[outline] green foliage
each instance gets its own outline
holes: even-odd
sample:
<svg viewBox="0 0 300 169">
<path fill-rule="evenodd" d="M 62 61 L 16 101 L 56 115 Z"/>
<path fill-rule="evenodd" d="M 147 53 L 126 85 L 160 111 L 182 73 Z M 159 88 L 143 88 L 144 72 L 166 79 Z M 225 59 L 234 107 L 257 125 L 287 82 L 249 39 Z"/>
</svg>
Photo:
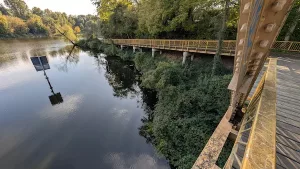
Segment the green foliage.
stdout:
<svg viewBox="0 0 300 169">
<path fill-rule="evenodd" d="M 176 1 L 164 0 L 142 0 L 134 3 L 128 2 L 126 0 L 122 1 L 108 0 L 103 1 L 97 0 L 93 0 L 94 4 L 97 6 L 101 24 L 99 29 L 102 35 L 106 38 L 156 38 L 203 39 L 215 39 L 220 27 L 219 25 L 222 15 L 223 9 L 215 6 L 219 6 L 223 7 L 223 1 L 200 0 L 202 1 L 194 0 L 180 0 Z M 226 39 L 235 39 L 238 14 L 238 5 L 235 1 L 230 4 L 230 16 L 227 24 L 228 28 L 225 34 Z"/>
<path fill-rule="evenodd" d="M 284 40 L 285 36 L 288 31 L 288 30 L 292 24 L 293 21 L 298 18 L 299 20 L 299 13 L 297 11 L 300 7 L 300 1 L 298 0 L 296 2 L 295 0 L 293 7 L 290 12 L 285 24 L 282 29 L 278 37 L 278 40 Z M 300 33 L 299 35 L 300 28 L 300 24 L 298 23 L 292 35 L 291 36 L 290 41 L 300 41 Z"/>
<path fill-rule="evenodd" d="M 0 16 L 0 34 L 4 34 L 3 35 L 7 33 L 9 30 L 8 29 L 8 25 L 7 18 L 5 16 L 1 15 Z"/>
<path fill-rule="evenodd" d="M 75 41 L 73 40 L 77 40 L 77 38 L 71 26 L 70 26 L 66 24 L 64 25 L 60 28 L 61 30 L 61 32 L 63 32 L 65 36 L 69 38 L 69 39 Z"/>
<path fill-rule="evenodd" d="M 5 5 L 9 7 L 8 8 L 12 11 L 13 15 L 22 19 L 27 19 L 30 15 L 31 13 L 26 3 L 22 0 L 4 0 Z"/>
<path fill-rule="evenodd" d="M 28 28 L 26 23 L 21 19 L 16 17 L 7 16 L 8 26 L 11 34 L 21 35 L 22 34 L 27 34 L 29 30 L 29 28 Z"/>
<path fill-rule="evenodd" d="M 32 9 L 32 13 L 41 17 L 42 17 L 44 12 L 43 13 L 43 9 L 42 11 L 41 9 L 37 7 L 33 7 Z"/>
<path fill-rule="evenodd" d="M 231 74 L 224 72 L 211 77 L 211 61 L 202 60 L 193 62 L 188 66 L 181 66 L 181 64 L 164 58 L 153 58 L 146 54 L 142 53 L 136 53 L 134 60 L 136 68 L 142 72 L 141 80 L 144 87 L 156 90 L 158 93 L 158 101 L 154 110 L 153 115 L 149 116 L 150 120 L 143 120 L 144 124 L 140 129 L 140 134 L 144 136 L 154 144 L 158 152 L 166 157 L 174 167 L 181 169 L 189 169 L 195 161 L 224 114 L 229 103 L 230 97 L 230 93 L 227 88 L 231 78 Z"/>
<path fill-rule="evenodd" d="M 29 30 L 29 32 L 36 35 L 42 34 L 47 35 L 49 34 L 49 30 L 43 23 L 41 17 L 37 16 L 38 15 L 33 15 L 28 21 L 27 19 L 27 23 Z"/>
</svg>

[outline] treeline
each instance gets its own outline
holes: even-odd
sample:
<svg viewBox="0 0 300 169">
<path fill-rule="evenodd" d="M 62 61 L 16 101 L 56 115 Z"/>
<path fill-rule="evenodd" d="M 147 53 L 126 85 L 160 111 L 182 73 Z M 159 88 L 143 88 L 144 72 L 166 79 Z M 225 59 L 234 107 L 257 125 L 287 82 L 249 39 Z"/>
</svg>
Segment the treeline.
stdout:
<svg viewBox="0 0 300 169">
<path fill-rule="evenodd" d="M 101 21 L 100 28 L 101 34 L 106 38 L 146 38 L 201 39 L 217 39 L 219 30 L 220 30 L 225 6 L 225 1 L 215 0 L 132 0 L 91 0 L 97 7 L 99 16 Z M 277 40 L 289 40 L 300 41 L 300 25 L 298 23 L 300 15 L 300 0 L 296 0 L 289 16 Z M 239 15 L 239 5 L 238 0 L 229 0 L 229 12 L 226 24 L 227 28 L 224 34 L 224 38 L 229 40 L 236 39 L 237 23 Z"/>
<path fill-rule="evenodd" d="M 96 28 L 98 17 L 91 15 L 81 15 L 75 16 L 60 12 L 55 12 L 48 9 L 42 10 L 36 7 L 29 9 L 26 3 L 22 0 L 4 0 L 4 4 L 0 4 L 0 38 L 5 38 L 28 37 L 50 37 L 60 35 L 58 29 L 62 32 L 66 34 L 70 39 L 76 39 L 76 35 L 81 33 L 86 34 L 92 34 L 97 31 Z"/>
</svg>

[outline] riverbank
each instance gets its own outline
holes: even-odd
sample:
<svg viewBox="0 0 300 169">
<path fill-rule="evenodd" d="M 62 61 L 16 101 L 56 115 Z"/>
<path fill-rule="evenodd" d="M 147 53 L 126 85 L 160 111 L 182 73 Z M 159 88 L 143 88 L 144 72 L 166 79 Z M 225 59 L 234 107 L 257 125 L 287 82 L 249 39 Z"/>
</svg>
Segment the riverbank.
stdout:
<svg viewBox="0 0 300 169">
<path fill-rule="evenodd" d="M 103 44 L 99 39 L 92 39 L 88 41 L 81 41 L 77 44 L 86 50 L 91 50 L 95 52 L 103 52 L 109 56 L 119 55 L 123 60 L 127 60 L 133 61 L 136 68 L 141 74 L 141 85 L 146 88 L 156 91 L 158 100 L 153 110 L 146 119 L 143 119 L 144 124 L 141 128 L 141 134 L 154 145 L 158 153 L 164 156 L 169 160 L 170 164 L 177 168 L 187 169 L 191 167 L 226 111 L 229 104 L 230 96 L 230 92 L 226 89 L 232 77 L 231 70 L 224 68 L 214 76 L 211 76 L 212 61 L 203 59 L 191 62 L 182 66 L 180 61 L 168 58 L 163 55 L 152 58 L 150 53 L 139 52 L 134 54 L 130 51 L 122 51 L 112 44 Z M 222 166 L 225 162 L 231 150 L 231 145 L 229 142 L 224 149 L 218 164 Z"/>
</svg>

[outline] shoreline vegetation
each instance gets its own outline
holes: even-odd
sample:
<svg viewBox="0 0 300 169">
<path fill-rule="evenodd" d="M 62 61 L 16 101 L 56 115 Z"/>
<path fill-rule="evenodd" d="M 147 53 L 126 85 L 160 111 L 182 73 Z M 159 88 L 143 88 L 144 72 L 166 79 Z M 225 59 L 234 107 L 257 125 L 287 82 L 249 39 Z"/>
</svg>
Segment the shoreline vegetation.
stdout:
<svg viewBox="0 0 300 169">
<path fill-rule="evenodd" d="M 199 60 L 191 62 L 188 64 L 182 65 L 180 61 L 168 58 L 162 55 L 158 55 L 153 58 L 149 52 L 140 52 L 134 53 L 128 50 L 121 51 L 114 43 L 106 44 L 96 38 L 91 38 L 86 40 L 81 40 L 76 44 L 81 48 L 95 53 L 105 53 L 107 57 L 114 56 L 118 56 L 125 61 L 132 61 L 137 69 L 141 74 L 140 78 L 142 87 L 157 92 L 157 102 L 152 112 L 142 120 L 143 124 L 140 128 L 140 134 L 146 138 L 149 143 L 153 144 L 158 154 L 163 156 L 169 161 L 170 165 L 180 169 L 189 169 L 195 161 L 226 111 L 229 104 L 230 96 L 230 92 L 226 89 L 232 77 L 232 72 L 223 66 L 215 75 L 211 75 L 212 60 Z M 233 143 L 227 142 L 217 163 L 220 167 L 224 165 L 231 151 Z"/>
<path fill-rule="evenodd" d="M 61 32 L 65 35 L 72 41 L 78 40 L 78 36 L 88 36 L 92 34 L 99 35 L 97 34 L 99 27 L 98 17 L 95 15 L 68 15 L 63 12 L 57 12 L 47 9 L 43 10 L 37 7 L 29 8 L 24 0 L 3 0 L 4 3 L 0 3 L 0 39 L 23 38 L 33 38 L 50 37 L 54 37 L 61 36 Z"/>
</svg>

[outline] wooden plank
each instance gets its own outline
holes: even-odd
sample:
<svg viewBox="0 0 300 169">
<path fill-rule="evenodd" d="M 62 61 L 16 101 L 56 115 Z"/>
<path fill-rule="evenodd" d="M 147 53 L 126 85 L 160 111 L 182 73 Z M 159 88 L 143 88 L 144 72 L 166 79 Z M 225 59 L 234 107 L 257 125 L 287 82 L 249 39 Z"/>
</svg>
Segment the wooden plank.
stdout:
<svg viewBox="0 0 300 169">
<path fill-rule="evenodd" d="M 299 116 L 298 110 L 290 107 L 278 105 L 277 108 L 279 111 L 286 112 L 295 116 Z"/>
<path fill-rule="evenodd" d="M 285 169 L 285 168 L 278 164 L 276 165 L 276 169 Z"/>
<path fill-rule="evenodd" d="M 283 122 L 279 120 L 277 120 L 277 127 L 282 128 L 291 132 L 298 134 L 300 134 L 300 132 L 299 128 L 296 127 L 287 123 Z"/>
<path fill-rule="evenodd" d="M 297 151 L 300 151 L 300 142 L 292 140 L 287 137 L 284 136 L 277 133 L 276 139 L 277 143 L 279 143 L 285 146 L 293 149 Z"/>
<path fill-rule="evenodd" d="M 300 163 L 298 163 L 298 162 L 291 159 L 280 153 L 277 153 L 276 159 L 276 163 L 281 166 L 282 166 L 287 169 L 299 169 L 300 167 Z"/>
<path fill-rule="evenodd" d="M 277 115 L 292 119 L 293 120 L 298 122 L 299 124 L 300 122 L 300 114 L 286 111 L 281 111 L 277 110 Z"/>
<path fill-rule="evenodd" d="M 299 158 L 300 156 L 300 152 L 293 149 L 280 143 L 277 143 L 276 152 L 281 154 L 285 156 L 294 161 L 298 161 L 300 160 Z"/>
<path fill-rule="evenodd" d="M 277 134 L 279 134 L 283 136 L 287 137 L 292 140 L 297 141 L 299 142 L 300 140 L 300 134 L 297 134 L 290 131 L 286 130 L 282 128 L 277 127 L 276 130 Z"/>
<path fill-rule="evenodd" d="M 287 123 L 293 126 L 298 127 L 299 132 L 300 130 L 300 122 L 298 121 L 293 120 L 293 119 L 282 116 L 278 114 L 277 115 L 277 120 L 279 120 L 283 122 Z M 285 115 L 287 115 L 286 113 Z"/>
</svg>

